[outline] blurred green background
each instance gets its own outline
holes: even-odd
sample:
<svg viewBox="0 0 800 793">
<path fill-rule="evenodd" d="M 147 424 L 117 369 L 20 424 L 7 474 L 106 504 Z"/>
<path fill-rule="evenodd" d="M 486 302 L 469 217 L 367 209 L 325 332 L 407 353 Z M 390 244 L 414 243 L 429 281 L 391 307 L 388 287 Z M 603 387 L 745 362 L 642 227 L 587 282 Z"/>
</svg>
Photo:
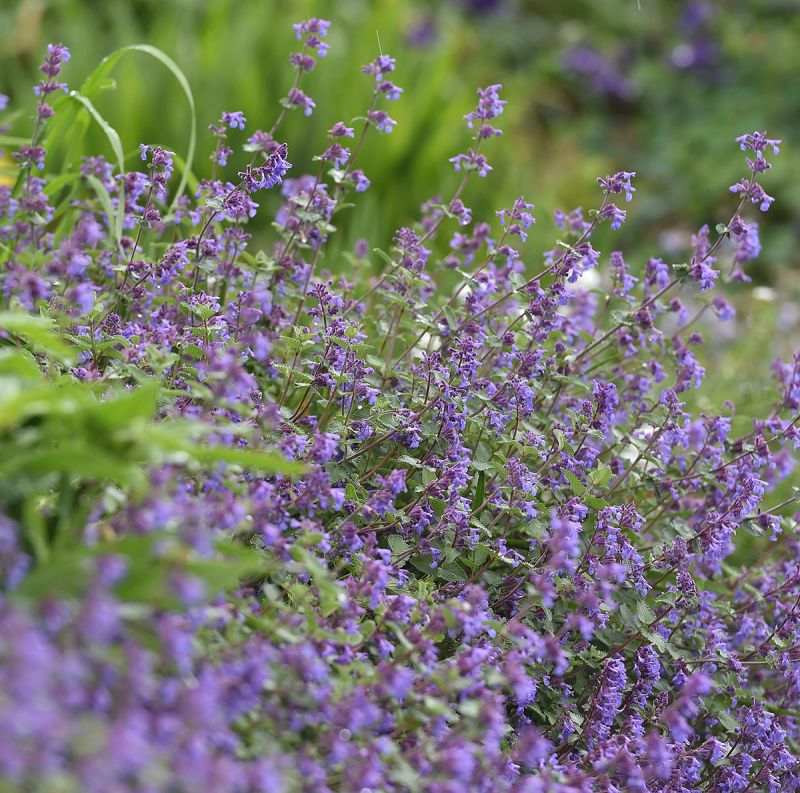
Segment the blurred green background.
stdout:
<svg viewBox="0 0 800 793">
<path fill-rule="evenodd" d="M 800 231 L 800 153 L 795 132 L 800 128 L 800 95 L 795 86 L 800 67 L 800 0 L 397 0 L 304 0 L 0 0 L 0 87 L 24 113 L 14 121 L 14 134 L 25 134 L 33 104 L 30 88 L 47 41 L 62 40 L 74 53 L 64 77 L 77 87 L 103 56 L 124 44 L 146 42 L 165 50 L 186 73 L 196 97 L 200 138 L 195 173 L 208 173 L 210 145 L 205 129 L 224 110 L 244 110 L 251 129 L 271 126 L 292 77 L 286 58 L 294 43 L 291 23 L 311 14 L 331 19 L 330 52 L 303 84 L 318 106 L 312 119 L 291 113 L 282 130 L 296 174 L 317 171 L 311 157 L 323 147 L 323 132 L 335 121 L 363 114 L 371 85 L 359 68 L 381 49 L 397 58 L 396 82 L 406 89 L 401 101 L 389 108 L 399 124 L 392 136 L 371 136 L 359 161 L 374 185 L 357 199 L 359 208 L 343 215 L 334 254 L 365 236 L 372 245 L 386 247 L 394 229 L 417 218 L 421 202 L 437 194 L 450 195 L 457 181 L 447 160 L 468 145 L 462 115 L 473 107 L 475 86 L 502 81 L 509 106 L 500 123 L 506 134 L 485 147 L 494 171 L 485 182 L 471 184 L 465 197 L 477 217 L 488 216 L 521 193 L 536 204 L 538 221 L 529 244 L 531 267 L 557 237 L 551 210 L 597 205 L 596 177 L 623 168 L 640 174 L 628 224 L 617 235 L 599 234 L 596 246 L 606 252 L 619 245 L 635 268 L 653 254 L 674 262 L 684 260 L 689 234 L 704 223 L 726 222 L 734 203 L 726 188 L 741 174 L 743 159 L 733 139 L 742 132 L 763 128 L 786 143 L 765 184 L 778 201 L 768 216 L 752 209 L 747 218 L 760 220 L 764 252 L 749 268 L 756 286 L 732 290 L 739 314 L 736 324 L 708 329 L 704 359 L 712 374 L 698 406 L 711 409 L 729 397 L 739 396 L 745 413 L 755 415 L 769 400 L 768 362 L 798 345 L 798 235 Z M 118 131 L 133 160 L 138 142 L 159 143 L 182 153 L 186 149 L 188 116 L 181 90 L 159 65 L 142 55 L 126 59 L 115 72 L 116 90 L 105 92 L 96 104 Z M 107 150 L 102 135 L 91 129 L 86 149 Z"/>
</svg>

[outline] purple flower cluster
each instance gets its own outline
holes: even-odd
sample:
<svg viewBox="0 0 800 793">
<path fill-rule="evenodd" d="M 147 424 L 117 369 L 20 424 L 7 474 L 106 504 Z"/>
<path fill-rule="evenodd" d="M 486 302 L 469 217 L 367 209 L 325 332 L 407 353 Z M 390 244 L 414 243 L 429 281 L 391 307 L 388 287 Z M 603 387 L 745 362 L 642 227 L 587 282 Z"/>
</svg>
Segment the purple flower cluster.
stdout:
<svg viewBox="0 0 800 793">
<path fill-rule="evenodd" d="M 0 786 L 15 790 L 265 793 L 383 791 L 548 793 L 800 790 L 800 513 L 772 492 L 792 475 L 800 436 L 800 356 L 774 365 L 776 399 L 766 418 L 737 422 L 731 402 L 718 414 L 690 412 L 685 393 L 700 387 L 705 373 L 696 355 L 705 305 L 694 314 L 678 292 L 717 289 L 727 280 L 713 265 L 729 256 L 733 281 L 759 250 L 757 225 L 743 216 L 750 203 L 771 205 L 759 182 L 778 143 L 757 132 L 737 139 L 748 155 L 738 206 L 727 223 L 695 234 L 687 264 L 651 259 L 637 272 L 618 250 L 605 255 L 591 244 L 601 223 L 617 230 L 627 216 L 611 198 L 633 199 L 632 172 L 601 177 L 597 208 L 556 213 L 563 238 L 541 259 L 523 250 L 535 215 L 525 197 L 481 220 L 463 201 L 474 179 L 492 170 L 480 150 L 505 104 L 495 84 L 478 91 L 478 107 L 466 116 L 475 146 L 451 160 L 463 175 L 450 196 L 425 201 L 420 219 L 395 231 L 380 274 L 368 279 L 360 265 L 344 271 L 330 244 L 341 209 L 370 182 L 355 164 L 372 131 L 389 132 L 395 125 L 377 103 L 398 98 L 393 59 L 382 54 L 363 69 L 375 80 L 361 116 L 331 125 L 315 173 L 288 177 L 288 146 L 275 138 L 288 108 L 314 106 L 298 85 L 326 50 L 327 21 L 311 19 L 294 26 L 303 51 L 292 56 L 296 79 L 270 132 L 255 131 L 242 146 L 252 159 L 240 172 L 225 174 L 244 113 L 221 112 L 211 170 L 192 195 L 170 195 L 174 155 L 159 146 L 141 146 L 141 170 L 119 173 L 101 157 L 84 157 L 65 201 L 28 167 L 45 161 L 37 143 L 46 112 L 19 158 L 26 175 L 16 190 L 0 184 L 0 334 L 0 469 Z M 265 248 L 255 252 L 247 224 L 269 188 L 279 203 Z M 51 46 L 39 95 L 48 94 L 69 52 Z M 759 560 L 733 557 L 739 531 L 758 535 Z M 718 317 L 735 322 L 732 306 L 719 294 L 710 301 Z M 596 271 L 604 300 L 580 277 Z M 362 265 L 370 248 L 360 240 L 354 261 Z"/>
<path fill-rule="evenodd" d="M 303 74 L 312 71 L 316 64 L 316 58 L 310 53 L 315 53 L 317 57 L 323 58 L 328 54 L 329 46 L 324 40 L 327 35 L 331 22 L 316 18 L 309 18 L 303 22 L 295 24 L 294 28 L 297 40 L 303 43 L 302 51 L 291 55 L 290 62 L 295 70 L 295 79 L 283 103 L 284 107 L 288 109 L 302 108 L 305 116 L 311 116 L 316 106 L 315 102 L 298 87 Z"/>
<path fill-rule="evenodd" d="M 375 77 L 375 85 L 371 104 L 367 114 L 368 121 L 375 127 L 377 131 L 386 134 L 391 133 L 396 123 L 385 111 L 376 107 L 378 99 L 382 98 L 388 101 L 394 101 L 399 99 L 403 89 L 384 77 L 395 70 L 396 62 L 394 58 L 381 54 L 369 64 L 362 68 L 363 73 Z"/>
<path fill-rule="evenodd" d="M 492 169 L 485 156 L 479 152 L 482 141 L 495 136 L 502 134 L 500 130 L 486 123 L 500 115 L 503 111 L 506 101 L 499 98 L 499 92 L 503 86 L 499 84 L 494 84 L 478 90 L 478 104 L 475 110 L 464 116 L 468 128 L 475 131 L 474 139 L 476 143 L 475 149 L 470 148 L 466 154 L 462 153 L 455 156 L 450 159 L 456 171 L 463 171 L 467 174 L 471 171 L 476 171 L 480 177 L 485 177 Z"/>
<path fill-rule="evenodd" d="M 757 180 L 759 175 L 772 167 L 765 157 L 763 153 L 767 148 L 771 148 L 774 155 L 778 154 L 781 141 L 767 138 L 766 132 L 754 132 L 754 133 L 741 136 L 736 139 L 743 151 L 751 151 L 754 155 L 753 159 L 749 156 L 745 158 L 750 174 L 730 187 L 730 191 L 741 195 L 742 201 L 749 200 L 763 212 L 768 210 L 774 201 L 773 197 L 767 194 Z"/>
</svg>

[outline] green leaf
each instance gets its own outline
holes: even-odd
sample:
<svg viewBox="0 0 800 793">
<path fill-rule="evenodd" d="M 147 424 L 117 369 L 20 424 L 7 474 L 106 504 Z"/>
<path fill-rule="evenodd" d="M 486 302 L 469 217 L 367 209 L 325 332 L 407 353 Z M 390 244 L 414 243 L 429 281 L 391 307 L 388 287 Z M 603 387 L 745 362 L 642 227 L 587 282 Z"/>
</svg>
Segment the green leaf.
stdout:
<svg viewBox="0 0 800 793">
<path fill-rule="evenodd" d="M 647 604 L 645 601 L 641 600 L 637 602 L 636 608 L 636 612 L 639 619 L 644 625 L 649 625 L 656 620 L 656 616 L 652 609 Z"/>
<path fill-rule="evenodd" d="M 176 421 L 164 421 L 156 425 L 140 427 L 137 431 L 137 437 L 153 445 L 163 452 L 179 452 L 199 462 L 208 464 L 221 463 L 233 464 L 267 473 L 276 473 L 294 477 L 307 470 L 304 464 L 288 460 L 277 450 L 258 450 L 246 448 L 206 444 L 191 439 L 187 434 L 193 428 L 196 433 L 197 427 L 186 422 Z"/>
<path fill-rule="evenodd" d="M 155 533 L 144 536 L 129 535 L 120 539 L 91 546 L 73 545 L 55 553 L 34 568 L 14 593 L 15 598 L 39 600 L 53 593 L 54 582 L 58 582 L 59 597 L 80 597 L 91 582 L 97 557 L 112 553 L 126 560 L 126 575 L 114 588 L 114 594 L 124 602 L 145 604 L 168 609 L 183 609 L 182 605 L 169 583 L 170 573 L 177 568 L 204 581 L 208 597 L 235 587 L 244 576 L 263 570 L 270 564 L 266 558 L 238 545 L 231 540 L 221 540 L 215 544 L 216 556 L 192 558 L 190 549 L 176 545 L 165 554 L 162 550 L 155 552 L 165 541 L 174 542 L 174 538 L 164 533 Z"/>
<path fill-rule="evenodd" d="M 203 462 L 222 462 L 240 465 L 245 468 L 270 473 L 277 473 L 289 476 L 296 476 L 304 472 L 307 468 L 304 464 L 288 460 L 280 452 L 273 450 L 258 450 L 242 448 L 234 448 L 216 445 L 205 446 L 195 445 L 188 448 L 189 453 L 196 459 Z"/>
<path fill-rule="evenodd" d="M 455 561 L 438 567 L 436 573 L 437 577 L 449 582 L 462 583 L 466 582 L 468 578 L 464 570 Z"/>
<path fill-rule="evenodd" d="M 570 484 L 573 493 L 578 497 L 583 496 L 586 491 L 585 485 L 580 481 L 576 475 L 569 471 L 564 470 L 564 473 Z"/>
<path fill-rule="evenodd" d="M 323 615 L 328 616 L 338 609 L 343 601 L 344 594 L 341 588 L 330 576 L 329 572 L 308 549 L 295 543 L 291 549 L 290 554 L 294 560 L 301 564 L 304 569 L 310 574 L 319 593 L 320 608 Z"/>
<path fill-rule="evenodd" d="M 387 265 L 391 268 L 395 267 L 396 263 L 388 253 L 379 248 L 374 248 L 373 251 L 375 253 L 386 262 Z"/>
<path fill-rule="evenodd" d="M 472 511 L 474 511 L 482 505 L 485 499 L 485 474 L 483 470 L 479 470 L 475 491 L 472 502 Z"/>
<path fill-rule="evenodd" d="M 663 653 L 667 651 L 669 646 L 665 639 L 661 635 L 654 631 L 642 627 L 640 631 L 642 636 L 655 646 L 658 651 Z"/>
<path fill-rule="evenodd" d="M 600 487 L 604 487 L 609 481 L 612 478 L 613 474 L 612 470 L 606 465 L 600 465 L 590 473 L 590 479 L 592 483 Z"/>
<path fill-rule="evenodd" d="M 740 728 L 740 724 L 729 712 L 730 703 L 728 703 L 727 707 L 714 708 L 713 714 L 726 730 L 731 733 L 737 733 Z M 796 715 L 796 713 L 792 713 L 789 715 Z M 770 709 L 768 705 L 764 706 Z M 782 714 L 786 716 L 790 714 Z"/>
<path fill-rule="evenodd" d="M 32 354 L 26 350 L 20 350 L 5 348 L 0 348 L 0 376 L 5 375 L 10 375 L 23 380 L 41 380 L 42 373 L 38 363 Z"/>
<path fill-rule="evenodd" d="M 66 443 L 55 449 L 42 448 L 32 450 L 26 453 L 17 453 L 13 461 L 0 464 L 0 471 L 6 471 L 10 468 L 17 472 L 40 476 L 52 473 L 62 473 L 74 476 L 98 479 L 114 479 L 125 482 L 130 481 L 129 470 L 114 454 L 105 454 L 81 441 Z"/>
<path fill-rule="evenodd" d="M 53 359 L 66 364 L 74 363 L 76 353 L 55 333 L 53 320 L 20 312 L 5 311 L 0 313 L 0 329 L 22 337 L 32 343 L 35 351 L 43 352 Z"/>
<path fill-rule="evenodd" d="M 429 501 L 431 508 L 436 516 L 437 518 L 441 518 L 446 507 L 446 503 L 444 500 L 437 498 L 431 498 Z"/>
<path fill-rule="evenodd" d="M 87 547 L 71 550 L 37 565 L 25 578 L 14 593 L 13 597 L 39 600 L 52 594 L 54 589 L 54 582 L 58 582 L 58 598 L 77 597 L 85 588 L 88 580 L 90 580 L 93 555 Z"/>
<path fill-rule="evenodd" d="M 583 496 L 583 500 L 586 505 L 598 511 L 608 506 L 608 502 L 602 499 L 600 499 L 587 493 Z"/>
<path fill-rule="evenodd" d="M 411 547 L 401 535 L 393 534 L 388 539 L 388 543 L 393 555 L 394 556 L 398 556 L 408 551 Z"/>
<path fill-rule="evenodd" d="M 200 559 L 186 563 L 185 568 L 188 573 L 202 580 L 206 585 L 206 591 L 209 596 L 232 589 L 247 575 L 251 575 L 259 571 L 264 566 L 262 561 L 255 553 L 248 553 L 247 557 L 234 558 L 230 556 L 219 558 Z"/>
<path fill-rule="evenodd" d="M 769 704 L 765 702 L 764 707 L 771 712 L 779 715 L 788 716 L 796 719 L 800 717 L 800 710 L 793 709 L 789 709 Z M 729 729 L 734 730 L 738 730 L 740 726 L 739 723 L 734 721 L 734 727 Z M 715 716 L 719 717 L 719 714 L 715 712 Z"/>
<path fill-rule="evenodd" d="M 761 537 L 765 535 L 765 531 L 758 523 L 753 520 L 746 520 L 741 524 L 741 528 L 745 530 L 749 534 L 756 537 Z"/>
</svg>

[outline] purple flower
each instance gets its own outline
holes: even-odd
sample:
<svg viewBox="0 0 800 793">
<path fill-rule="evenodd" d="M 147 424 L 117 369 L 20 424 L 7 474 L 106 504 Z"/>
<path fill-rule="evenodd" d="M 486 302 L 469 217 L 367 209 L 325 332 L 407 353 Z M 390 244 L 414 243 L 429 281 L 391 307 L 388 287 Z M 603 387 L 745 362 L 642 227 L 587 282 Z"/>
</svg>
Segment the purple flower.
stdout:
<svg viewBox="0 0 800 793">
<path fill-rule="evenodd" d="M 63 65 L 71 60 L 71 54 L 68 48 L 62 44 L 48 44 L 47 49 L 47 55 L 40 69 L 44 74 L 51 78 L 58 76 Z"/>
<path fill-rule="evenodd" d="M 602 219 L 611 219 L 611 230 L 618 230 L 625 221 L 627 217 L 627 211 L 618 207 L 614 203 L 607 204 L 600 212 L 599 215 Z"/>
<path fill-rule="evenodd" d="M 469 171 L 476 171 L 480 177 L 485 177 L 492 169 L 484 155 L 477 153 L 470 148 L 467 154 L 459 154 L 448 160 L 453 163 L 456 171 L 458 172 L 462 170 Z"/>
<path fill-rule="evenodd" d="M 396 121 L 389 117 L 389 116 L 385 111 L 379 110 L 371 110 L 368 115 L 369 121 L 376 127 L 377 131 L 386 134 L 391 133 L 394 126 L 396 126 Z"/>
<path fill-rule="evenodd" d="M 614 174 L 597 180 L 604 190 L 611 194 L 624 194 L 627 201 L 632 201 L 632 195 L 636 190 L 631 183 L 632 178 L 636 176 L 636 172 L 630 172 L 622 171 Z"/>
<path fill-rule="evenodd" d="M 600 678 L 599 687 L 594 699 L 591 718 L 586 730 L 591 745 L 606 739 L 610 733 L 612 725 L 620 710 L 626 685 L 626 675 L 624 661 L 620 656 L 613 656 L 606 661 Z"/>
<path fill-rule="evenodd" d="M 712 690 L 713 686 L 711 678 L 701 671 L 695 671 L 685 681 L 677 698 L 664 712 L 663 719 L 675 741 L 679 743 L 687 743 L 693 732 L 689 720 L 695 717 L 699 712 L 698 698 L 707 694 Z"/>
<path fill-rule="evenodd" d="M 403 91 L 403 89 L 389 81 L 381 81 L 377 87 L 377 91 L 390 101 L 395 101 L 399 99 Z"/>
<path fill-rule="evenodd" d="M 258 166 L 248 165 L 244 172 L 239 172 L 239 176 L 248 192 L 254 192 L 271 188 L 282 183 L 283 177 L 292 165 L 285 159 L 287 152 L 286 146 L 282 146 L 271 154 L 263 165 Z"/>
<path fill-rule="evenodd" d="M 737 218 L 735 223 L 731 224 L 731 229 L 735 243 L 734 262 L 738 265 L 742 265 L 758 257 L 761 251 L 761 246 L 758 228 L 758 224 L 754 222 L 746 224 Z"/>
<path fill-rule="evenodd" d="M 302 107 L 304 115 L 308 116 L 312 115 L 313 111 L 316 106 L 315 102 L 301 90 L 297 88 L 292 88 L 289 93 L 286 100 L 287 105 L 292 108 Z"/>
<path fill-rule="evenodd" d="M 223 145 L 216 148 L 214 152 L 210 155 L 210 159 L 218 165 L 222 167 L 227 166 L 228 157 L 234 152 L 231 148 Z"/>
<path fill-rule="evenodd" d="M 465 205 L 461 199 L 456 198 L 451 203 L 448 210 L 457 218 L 460 225 L 463 226 L 468 225 L 472 219 L 472 212 L 470 208 Z"/>
<path fill-rule="evenodd" d="M 768 195 L 756 181 L 746 178 L 744 178 L 729 187 L 730 192 L 737 194 L 740 193 L 747 198 L 754 204 L 758 205 L 760 210 L 764 212 L 768 210 L 774 202 L 774 197 Z"/>
<path fill-rule="evenodd" d="M 330 21 L 325 20 L 318 18 L 310 18 L 300 23 L 292 24 L 298 41 L 310 34 L 318 37 L 322 37 L 326 36 L 331 25 Z"/>
<path fill-rule="evenodd" d="M 713 298 L 712 303 L 715 311 L 720 320 L 725 321 L 733 318 L 736 314 L 735 310 L 725 299 L 718 295 Z"/>
<path fill-rule="evenodd" d="M 350 178 L 354 181 L 356 192 L 364 192 L 370 187 L 370 181 L 361 169 L 350 172 Z"/>
<path fill-rule="evenodd" d="M 492 119 L 502 114 L 506 101 L 499 98 L 499 92 L 502 88 L 502 84 L 494 84 L 486 87 L 477 89 L 478 97 L 478 104 L 476 110 L 464 115 L 468 128 L 473 129 L 477 122 L 479 128 L 485 126 L 491 129 L 488 125 L 483 125 L 481 122 Z M 489 137 L 490 133 L 481 137 Z"/>
<path fill-rule="evenodd" d="M 387 55 L 381 55 L 361 69 L 364 74 L 374 75 L 377 82 L 382 82 L 384 75 L 394 71 L 396 63 L 395 59 Z"/>
<path fill-rule="evenodd" d="M 55 110 L 45 101 L 50 94 L 59 91 L 67 92 L 67 84 L 54 79 L 60 74 L 62 66 L 70 60 L 71 56 L 70 51 L 62 44 L 48 44 L 47 55 L 39 70 L 46 74 L 46 79 L 40 81 L 34 88 L 34 94 L 41 99 L 37 106 L 37 116 L 39 123 L 43 122 L 52 117 Z"/>
<path fill-rule="evenodd" d="M 222 121 L 231 129 L 237 129 L 244 130 L 246 122 L 246 119 L 244 115 L 241 111 L 235 111 L 233 112 L 223 112 L 222 117 Z"/>
<path fill-rule="evenodd" d="M 315 52 L 320 57 L 326 57 L 330 45 L 322 40 L 327 34 L 331 24 L 329 21 L 317 18 L 309 18 L 308 20 L 293 25 L 297 40 L 304 41 L 304 53 L 292 55 L 291 62 L 302 71 L 310 71 L 313 67 L 315 61 L 306 54 L 305 50 L 309 49 Z"/>
<path fill-rule="evenodd" d="M 548 549 L 551 555 L 550 564 L 554 569 L 572 572 L 576 565 L 575 561 L 580 552 L 580 534 L 581 528 L 580 524 L 568 518 L 560 516 L 554 508 L 551 512 L 550 527 L 550 538 L 548 542 Z"/>
<path fill-rule="evenodd" d="M 15 158 L 24 163 L 26 163 L 30 166 L 35 164 L 38 169 L 43 170 L 45 165 L 45 157 L 46 153 L 45 149 L 39 146 L 32 146 L 24 145 L 14 154 Z"/>
<path fill-rule="evenodd" d="M 315 58 L 305 53 L 293 53 L 290 57 L 290 64 L 294 66 L 299 71 L 304 72 L 308 72 L 312 71 L 316 64 Z"/>
<path fill-rule="evenodd" d="M 521 195 L 515 202 L 511 210 L 504 209 L 496 212 L 501 224 L 506 230 L 507 234 L 512 235 L 519 236 L 523 243 L 527 238 L 527 230 L 535 223 L 535 219 L 530 211 L 534 208 L 533 204 L 527 203 Z"/>
<path fill-rule="evenodd" d="M 267 155 L 271 154 L 282 145 L 277 142 L 267 133 L 261 130 L 258 130 L 248 138 L 246 150 L 251 151 L 259 152 Z"/>
<path fill-rule="evenodd" d="M 736 138 L 736 142 L 739 143 L 742 151 L 750 150 L 758 153 L 762 152 L 768 148 L 772 148 L 773 154 L 778 155 L 780 150 L 779 147 L 782 141 L 768 138 L 766 132 L 759 132 L 755 132 L 742 135 Z"/>
<path fill-rule="evenodd" d="M 335 138 L 338 137 L 348 137 L 353 138 L 355 133 L 353 128 L 346 126 L 343 122 L 339 121 L 328 131 L 328 136 Z"/>
<path fill-rule="evenodd" d="M 706 261 L 701 260 L 692 263 L 688 272 L 690 278 L 698 282 L 701 292 L 714 287 L 715 282 L 719 275 L 719 271 L 713 269 Z"/>
<path fill-rule="evenodd" d="M 341 169 L 350 158 L 350 150 L 337 143 L 334 143 L 327 148 L 319 158 L 324 161 L 329 161 L 333 163 L 335 168 Z"/>
</svg>

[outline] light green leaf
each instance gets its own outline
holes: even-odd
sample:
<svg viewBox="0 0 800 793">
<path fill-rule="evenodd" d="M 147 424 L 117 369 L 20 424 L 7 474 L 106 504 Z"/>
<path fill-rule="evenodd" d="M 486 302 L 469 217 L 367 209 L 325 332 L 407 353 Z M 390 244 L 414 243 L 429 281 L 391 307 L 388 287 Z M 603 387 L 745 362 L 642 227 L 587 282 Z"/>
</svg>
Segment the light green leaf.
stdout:
<svg viewBox="0 0 800 793">
<path fill-rule="evenodd" d="M 569 471 L 564 470 L 564 473 L 570 484 L 573 493 L 580 498 L 586 491 L 585 485 L 580 481 L 576 475 Z"/>
<path fill-rule="evenodd" d="M 646 602 L 640 600 L 637 604 L 636 608 L 636 612 L 639 619 L 644 625 L 649 625 L 656 620 L 656 616 L 652 609 L 648 606 Z"/>
<path fill-rule="evenodd" d="M 75 356 L 74 350 L 69 346 L 55 333 L 53 320 L 20 312 L 5 311 L 0 313 L 0 329 L 19 336 L 32 343 L 34 350 L 48 354 L 53 359 L 66 364 L 74 362 Z"/>
<path fill-rule="evenodd" d="M 393 534 L 388 539 L 388 543 L 393 555 L 396 557 L 408 551 L 411 547 L 401 535 Z"/>
</svg>

